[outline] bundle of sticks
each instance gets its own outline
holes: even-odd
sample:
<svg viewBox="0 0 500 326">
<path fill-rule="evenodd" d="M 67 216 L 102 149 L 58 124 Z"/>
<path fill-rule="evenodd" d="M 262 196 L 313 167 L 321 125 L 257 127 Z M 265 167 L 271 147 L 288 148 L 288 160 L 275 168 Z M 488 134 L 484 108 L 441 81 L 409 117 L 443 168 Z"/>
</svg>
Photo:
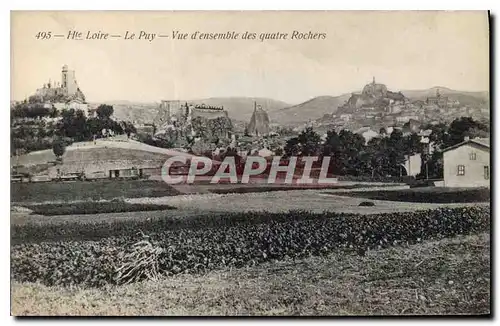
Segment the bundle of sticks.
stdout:
<svg viewBox="0 0 500 326">
<path fill-rule="evenodd" d="M 116 272 L 114 279 L 117 284 L 127 284 L 143 280 L 158 280 L 160 276 L 158 264 L 158 258 L 163 252 L 163 248 L 154 246 L 149 240 L 149 236 L 143 236 L 144 239 L 132 245 L 132 250 L 129 252 L 123 253 L 121 258 L 122 264 L 115 272 Z"/>
</svg>

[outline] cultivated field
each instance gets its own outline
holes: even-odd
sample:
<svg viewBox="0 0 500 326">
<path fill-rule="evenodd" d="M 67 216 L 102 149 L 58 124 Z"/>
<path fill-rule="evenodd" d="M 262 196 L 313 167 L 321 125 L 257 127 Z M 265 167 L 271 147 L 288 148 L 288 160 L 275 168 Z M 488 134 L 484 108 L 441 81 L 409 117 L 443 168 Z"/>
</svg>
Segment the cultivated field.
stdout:
<svg viewBox="0 0 500 326">
<path fill-rule="evenodd" d="M 148 281 L 122 286 L 109 286 L 102 289 L 50 287 L 34 283 L 12 282 L 12 315 L 130 315 L 166 316 L 170 315 L 389 315 L 490 314 L 490 241 L 488 233 L 422 243 L 406 247 L 397 247 L 369 252 L 364 256 L 333 253 L 327 257 L 312 257 L 297 261 L 288 260 L 264 264 L 250 268 L 210 272 L 204 275 L 176 275 L 156 281 Z"/>
<path fill-rule="evenodd" d="M 366 199 L 368 192 L 373 197 L 388 192 L 383 184 L 371 189 L 355 187 L 261 192 L 181 195 L 163 183 L 151 181 L 135 181 L 113 182 L 96 183 L 59 183 L 14 185 L 24 190 L 11 210 L 12 314 L 17 315 L 293 315 L 412 314 L 488 314 L 490 310 L 490 276 L 489 253 L 490 210 L 488 201 L 477 203 L 458 203 L 453 200 L 459 193 L 445 195 L 442 203 L 427 203 Z M 415 190 L 391 188 L 399 200 Z M 369 207 L 358 205 L 367 200 L 375 204 Z M 54 200 L 60 186 L 62 199 Z M 52 190 L 51 197 L 42 192 Z"/>
</svg>

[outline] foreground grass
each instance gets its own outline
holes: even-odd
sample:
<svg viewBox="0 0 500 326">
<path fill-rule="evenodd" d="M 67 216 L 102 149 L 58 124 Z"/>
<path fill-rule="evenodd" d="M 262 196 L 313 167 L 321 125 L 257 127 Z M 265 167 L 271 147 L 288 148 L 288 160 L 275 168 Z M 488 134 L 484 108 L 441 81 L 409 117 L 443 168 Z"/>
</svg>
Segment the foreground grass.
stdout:
<svg viewBox="0 0 500 326">
<path fill-rule="evenodd" d="M 212 272 L 202 276 L 180 275 L 163 279 L 158 282 L 148 281 L 125 286 L 111 286 L 101 289 L 92 289 L 49 287 L 38 284 L 13 282 L 11 288 L 12 304 L 11 311 L 13 315 L 185 315 L 402 315 L 475 314 L 490 314 L 490 240 L 488 234 L 465 236 L 408 246 L 368 252 L 365 256 L 351 255 L 343 253 L 333 254 L 326 258 L 314 257 L 298 261 L 284 261 L 264 264 L 250 268 Z"/>
</svg>

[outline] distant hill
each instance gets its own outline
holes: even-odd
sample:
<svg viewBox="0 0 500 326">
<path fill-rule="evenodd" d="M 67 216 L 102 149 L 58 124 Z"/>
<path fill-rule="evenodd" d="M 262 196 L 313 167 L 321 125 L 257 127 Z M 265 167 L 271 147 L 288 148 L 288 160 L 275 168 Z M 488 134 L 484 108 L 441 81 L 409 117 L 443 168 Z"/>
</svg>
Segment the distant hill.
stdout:
<svg viewBox="0 0 500 326">
<path fill-rule="evenodd" d="M 489 102 L 489 92 L 486 91 L 482 92 L 476 92 L 460 91 L 454 90 L 444 87 L 433 87 L 428 89 L 422 90 L 402 90 L 401 92 L 407 97 L 413 100 L 420 100 L 425 101 L 429 97 L 435 97 L 438 89 L 441 96 L 446 96 L 453 100 L 458 100 L 461 104 L 466 105 L 476 106 L 487 105 Z"/>
<path fill-rule="evenodd" d="M 350 93 L 335 97 L 331 96 L 319 96 L 297 105 L 288 107 L 275 111 L 269 112 L 269 116 L 272 123 L 278 123 L 284 125 L 290 125 L 299 124 L 322 117 L 325 114 L 331 114 L 337 111 L 338 107 L 350 98 Z"/>
<path fill-rule="evenodd" d="M 337 112 L 339 106 L 343 105 L 351 97 L 351 93 L 338 96 L 319 96 L 297 105 L 284 108 L 280 110 L 269 112 L 269 116 L 272 123 L 279 123 L 283 125 L 297 125 L 320 118 L 326 114 L 332 114 Z M 462 105 L 479 106 L 489 106 L 489 92 L 476 92 L 458 91 L 443 87 L 433 87 L 433 88 L 422 90 L 402 90 L 401 93 L 411 100 L 420 100 L 424 101 L 429 97 L 435 97 L 437 88 L 442 96 L 446 96 L 453 100 L 458 100 Z"/>
<path fill-rule="evenodd" d="M 320 118 L 325 114 L 331 114 L 336 112 L 339 106 L 343 105 L 351 97 L 351 93 L 338 96 L 319 96 L 297 105 L 291 105 L 284 102 L 268 98 L 246 97 L 218 97 L 194 100 L 187 100 L 187 102 L 198 104 L 204 104 L 210 106 L 223 106 L 228 112 L 230 119 L 242 122 L 249 122 L 254 109 L 254 102 L 262 106 L 264 110 L 268 113 L 271 123 L 277 123 L 283 125 L 298 125 L 308 121 Z M 401 90 L 404 96 L 412 100 L 420 100 L 424 101 L 429 97 L 435 97 L 437 88 L 442 96 L 447 96 L 453 100 L 458 100 L 462 105 L 481 106 L 489 106 L 489 92 L 476 92 L 458 91 L 443 87 L 432 87 L 432 88 L 421 90 Z M 159 103 L 140 103 L 124 101 L 110 101 L 105 103 L 114 106 L 114 115 L 117 119 L 122 120 L 134 121 L 140 123 L 153 123 L 159 111 Z"/>
<path fill-rule="evenodd" d="M 290 104 L 280 101 L 268 98 L 248 97 L 215 97 L 213 98 L 190 100 L 181 100 L 181 102 L 187 102 L 195 104 L 204 104 L 208 106 L 223 106 L 228 112 L 230 118 L 236 120 L 249 122 L 254 109 L 254 101 L 269 113 L 290 106 Z M 114 105 L 114 115 L 118 120 L 134 121 L 141 123 L 153 123 L 159 111 L 159 103 L 140 103 L 125 101 L 109 101 L 104 104 Z"/>
</svg>

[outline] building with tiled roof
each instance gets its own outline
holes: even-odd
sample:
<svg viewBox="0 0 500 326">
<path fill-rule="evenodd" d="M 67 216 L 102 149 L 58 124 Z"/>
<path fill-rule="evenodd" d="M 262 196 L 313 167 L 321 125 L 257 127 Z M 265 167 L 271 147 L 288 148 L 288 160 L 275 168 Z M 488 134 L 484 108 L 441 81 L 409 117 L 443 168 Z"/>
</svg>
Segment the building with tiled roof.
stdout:
<svg viewBox="0 0 500 326">
<path fill-rule="evenodd" d="M 490 177 L 491 173 L 490 166 L 490 138 L 479 138 L 469 139 L 467 136 L 464 141 L 449 147 L 443 150 L 443 168 L 444 186 L 449 187 L 490 187 Z"/>
</svg>

